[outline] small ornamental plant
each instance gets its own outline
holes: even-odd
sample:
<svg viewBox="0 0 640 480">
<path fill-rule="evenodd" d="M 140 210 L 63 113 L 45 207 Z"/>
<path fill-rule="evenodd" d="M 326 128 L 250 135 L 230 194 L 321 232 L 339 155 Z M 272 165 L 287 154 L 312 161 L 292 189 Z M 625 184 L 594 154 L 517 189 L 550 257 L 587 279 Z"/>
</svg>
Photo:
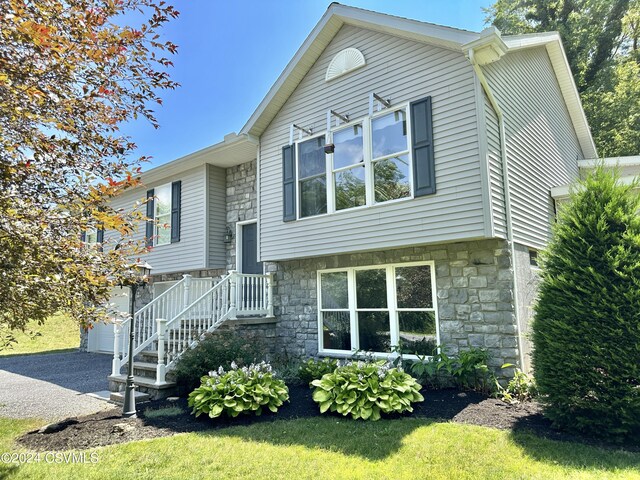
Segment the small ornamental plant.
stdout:
<svg viewBox="0 0 640 480">
<path fill-rule="evenodd" d="M 338 367 L 338 363 L 336 359 L 325 358 L 318 360 L 310 358 L 300 366 L 298 373 L 299 377 L 304 383 L 309 384 L 313 381 L 320 379 L 324 375 L 332 372 Z"/>
<path fill-rule="evenodd" d="M 236 417 L 240 414 L 253 412 L 257 415 L 261 415 L 263 408 L 275 413 L 284 402 L 289 400 L 288 388 L 282 380 L 275 378 L 270 364 L 263 362 L 240 368 L 233 361 L 230 370 L 226 371 L 221 367 L 216 371 L 211 371 L 208 376 L 202 377 L 202 384 L 191 393 L 188 398 L 188 405 L 193 408 L 192 413 L 196 415 L 206 414 L 211 418 L 219 417 L 224 412 L 231 417 Z"/>
<path fill-rule="evenodd" d="M 366 362 L 356 361 L 340 366 L 330 373 L 323 375 L 321 379 L 315 380 L 310 384 L 315 388 L 312 399 L 319 404 L 321 413 L 329 411 L 339 413 L 345 416 L 350 415 L 355 419 L 371 420 L 375 421 L 381 419 L 381 413 L 400 413 L 413 411 L 411 403 L 424 401 L 423 397 L 419 392 L 422 386 L 416 380 L 400 368 L 394 368 L 385 361 Z"/>
</svg>

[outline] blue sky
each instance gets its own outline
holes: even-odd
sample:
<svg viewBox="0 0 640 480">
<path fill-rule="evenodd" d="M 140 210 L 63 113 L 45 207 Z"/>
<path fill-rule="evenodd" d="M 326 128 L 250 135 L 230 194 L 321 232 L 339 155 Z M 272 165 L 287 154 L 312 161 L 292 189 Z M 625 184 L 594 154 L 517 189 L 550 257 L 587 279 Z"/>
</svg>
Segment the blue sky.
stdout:
<svg viewBox="0 0 640 480">
<path fill-rule="evenodd" d="M 157 131 L 145 122 L 130 124 L 124 130 L 138 146 L 137 155 L 153 155 L 152 165 L 145 165 L 146 170 L 223 140 L 225 134 L 240 130 L 330 4 L 328 0 L 173 0 L 173 4 L 181 13 L 180 17 L 166 26 L 162 35 L 179 46 L 179 53 L 173 58 L 175 67 L 170 70 L 171 77 L 182 85 L 175 91 L 161 92 L 165 104 L 155 110 L 161 126 Z M 481 9 L 491 4 L 491 0 L 348 0 L 340 3 L 418 20 L 475 31 L 483 30 L 485 16 Z"/>
</svg>

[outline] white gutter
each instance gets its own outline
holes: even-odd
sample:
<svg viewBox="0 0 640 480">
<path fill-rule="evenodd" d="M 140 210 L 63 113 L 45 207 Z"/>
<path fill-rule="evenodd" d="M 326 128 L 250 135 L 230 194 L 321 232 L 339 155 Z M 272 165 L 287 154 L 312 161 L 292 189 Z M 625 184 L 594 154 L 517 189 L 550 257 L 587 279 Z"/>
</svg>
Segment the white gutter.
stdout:
<svg viewBox="0 0 640 480">
<path fill-rule="evenodd" d="M 518 284 L 517 277 L 515 243 L 513 239 L 513 230 L 511 208 L 509 180 L 509 171 L 505 130 L 505 123 L 502 111 L 488 83 L 480 66 L 476 61 L 473 48 L 468 49 L 468 57 L 475 72 L 498 118 L 501 153 L 501 159 L 503 174 L 503 185 L 505 201 L 505 210 L 507 233 L 507 241 L 510 247 L 510 252 L 512 260 L 513 272 L 513 300 L 517 334 L 518 340 L 518 346 L 520 361 L 520 367 L 524 370 L 524 351 L 522 347 L 522 334 L 520 326 L 520 315 L 518 305 Z"/>
</svg>

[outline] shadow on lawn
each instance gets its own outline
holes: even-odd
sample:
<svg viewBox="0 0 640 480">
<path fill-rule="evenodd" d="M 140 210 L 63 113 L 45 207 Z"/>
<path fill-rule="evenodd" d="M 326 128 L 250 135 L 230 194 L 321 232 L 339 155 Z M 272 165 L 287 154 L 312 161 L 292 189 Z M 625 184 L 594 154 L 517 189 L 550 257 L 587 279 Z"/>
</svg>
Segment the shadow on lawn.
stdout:
<svg viewBox="0 0 640 480">
<path fill-rule="evenodd" d="M 239 438 L 245 441 L 266 443 L 278 446 L 300 445 L 310 449 L 319 449 L 327 451 L 339 452 L 345 455 L 358 456 L 371 461 L 383 460 L 397 452 L 403 444 L 403 439 L 417 428 L 434 424 L 435 420 L 423 418 L 408 418 L 371 422 L 357 421 L 352 419 L 326 415 L 321 417 L 297 419 L 294 426 L 290 421 L 280 421 L 267 424 L 257 425 L 250 429 L 244 428 L 235 428 L 222 431 L 201 433 L 207 436 L 212 435 Z"/>
<path fill-rule="evenodd" d="M 282 406 L 276 415 L 267 414 L 260 417 L 249 416 L 230 419 L 223 417 L 213 420 L 204 419 L 198 423 L 208 424 L 215 429 L 225 428 L 225 431 L 201 433 L 205 435 L 230 435 L 249 441 L 255 441 L 281 445 L 299 444 L 309 448 L 320 448 L 326 450 L 339 451 L 347 455 L 355 455 L 371 460 L 383 459 L 394 453 L 401 447 L 403 439 L 417 428 L 435 423 L 436 419 L 450 420 L 466 408 L 482 401 L 485 397 L 478 394 L 453 390 L 428 391 L 424 393 L 425 401 L 413 405 L 414 410 L 413 414 L 384 416 L 382 421 L 375 422 L 356 420 L 335 413 L 320 415 L 318 405 L 311 399 L 311 390 L 306 387 L 290 387 L 291 403 Z M 306 424 L 304 428 L 293 428 L 286 420 L 298 419 Z M 236 426 L 245 426 L 255 424 L 254 429 L 232 428 Z M 148 423 L 155 422 L 151 418 Z"/>
<path fill-rule="evenodd" d="M 539 414 L 531 417 L 524 417 L 518 421 L 510 433 L 511 440 L 522 449 L 529 456 L 537 461 L 561 465 L 574 468 L 596 468 L 606 470 L 629 470 L 640 474 L 640 440 L 632 443 L 620 444 L 615 444 L 604 442 L 598 439 L 568 433 L 553 429 L 549 420 Z M 605 449 L 606 455 L 593 455 L 596 448 L 601 452 Z M 538 427 L 543 424 L 547 425 L 546 429 L 542 430 Z"/>
</svg>

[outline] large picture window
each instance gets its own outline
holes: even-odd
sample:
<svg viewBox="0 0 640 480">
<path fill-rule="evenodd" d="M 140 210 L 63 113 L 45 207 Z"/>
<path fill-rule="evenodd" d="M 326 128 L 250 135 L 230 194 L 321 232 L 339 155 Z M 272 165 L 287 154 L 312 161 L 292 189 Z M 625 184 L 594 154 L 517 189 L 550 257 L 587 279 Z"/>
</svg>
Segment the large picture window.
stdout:
<svg viewBox="0 0 640 480">
<path fill-rule="evenodd" d="M 319 306 L 319 351 L 327 353 L 349 353 L 360 351 L 389 354 L 399 349 L 404 354 L 432 355 L 438 343 L 438 331 L 437 310 L 434 294 L 435 276 L 433 262 L 401 264 L 328 270 L 318 272 Z"/>
<path fill-rule="evenodd" d="M 412 169 L 407 106 L 388 111 L 380 112 L 361 120 L 337 127 L 324 135 L 297 142 L 297 159 L 299 210 L 298 218 L 302 218 L 412 197 Z M 325 140 L 333 144 L 333 153 L 326 154 L 324 150 Z"/>
<path fill-rule="evenodd" d="M 374 113 L 372 107 L 368 116 L 352 121 L 348 117 L 331 110 L 327 112 L 327 132 L 304 138 L 303 133 L 311 135 L 313 131 L 291 124 L 290 143 L 282 147 L 282 188 L 283 222 L 290 222 L 308 217 L 382 205 L 436 194 L 435 150 L 433 136 L 432 96 L 428 96 L 412 102 L 389 107 Z M 299 131 L 299 140 L 294 142 L 293 133 L 297 127 Z M 331 125 L 333 117 L 346 123 Z"/>
</svg>

